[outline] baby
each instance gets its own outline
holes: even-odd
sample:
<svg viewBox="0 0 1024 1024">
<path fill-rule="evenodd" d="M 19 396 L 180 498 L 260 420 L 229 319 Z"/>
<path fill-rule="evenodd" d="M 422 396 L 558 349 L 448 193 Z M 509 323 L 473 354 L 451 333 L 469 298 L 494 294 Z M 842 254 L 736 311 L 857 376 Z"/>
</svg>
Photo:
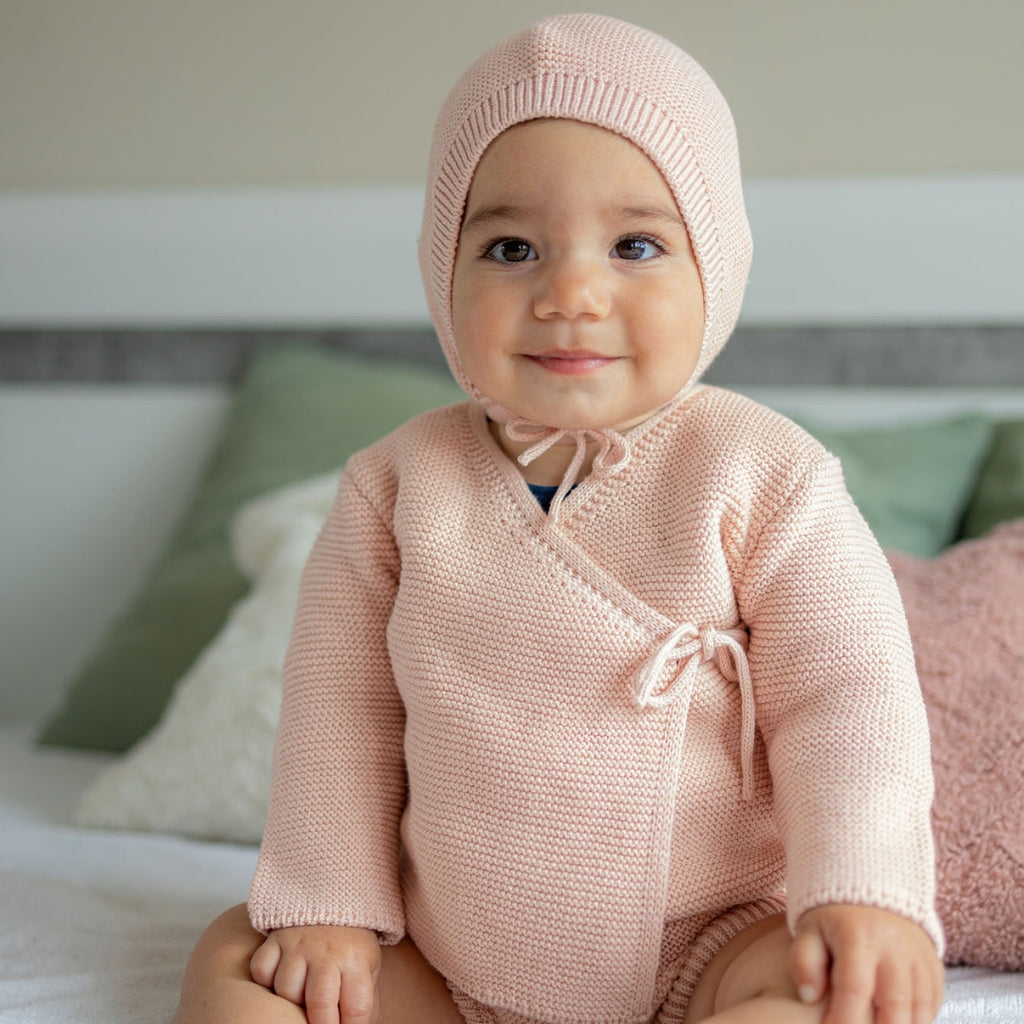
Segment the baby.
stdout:
<svg viewBox="0 0 1024 1024">
<path fill-rule="evenodd" d="M 704 1021 L 928 1024 L 942 1000 L 941 931 L 935 915 L 928 731 L 905 622 L 889 567 L 845 490 L 838 462 L 790 421 L 740 396 L 699 382 L 736 323 L 751 255 L 731 113 L 705 71 L 666 39 L 614 19 L 584 14 L 550 18 L 498 45 L 469 69 L 448 98 L 435 130 L 420 254 L 432 315 L 451 369 L 471 400 L 418 417 L 347 463 L 335 505 L 307 565 L 289 652 L 267 827 L 248 906 L 225 913 L 201 939 L 187 971 L 178 1021 L 625 1024 Z"/>
</svg>

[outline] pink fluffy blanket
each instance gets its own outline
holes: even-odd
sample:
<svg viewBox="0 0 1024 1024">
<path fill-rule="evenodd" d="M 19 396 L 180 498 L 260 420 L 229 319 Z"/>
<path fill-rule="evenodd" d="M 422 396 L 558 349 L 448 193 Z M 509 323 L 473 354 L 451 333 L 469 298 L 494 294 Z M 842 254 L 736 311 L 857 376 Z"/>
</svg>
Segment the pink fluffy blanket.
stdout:
<svg viewBox="0 0 1024 1024">
<path fill-rule="evenodd" d="M 905 603 L 932 734 L 936 792 L 933 814 L 938 858 L 938 907 L 947 935 L 947 962 L 975 964 L 1005 969 L 1024 970 L 1024 523 L 1023 519 L 1001 525 L 981 540 L 962 542 L 931 561 L 892 552 L 888 554 Z"/>
</svg>

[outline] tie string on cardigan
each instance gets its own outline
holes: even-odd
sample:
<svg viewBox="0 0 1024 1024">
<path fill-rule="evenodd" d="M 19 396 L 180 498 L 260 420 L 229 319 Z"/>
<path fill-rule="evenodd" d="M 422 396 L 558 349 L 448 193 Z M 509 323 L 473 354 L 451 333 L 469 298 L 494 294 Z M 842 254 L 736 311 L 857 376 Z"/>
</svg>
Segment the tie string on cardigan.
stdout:
<svg viewBox="0 0 1024 1024">
<path fill-rule="evenodd" d="M 641 709 L 664 707 L 683 697 L 690 700 L 699 666 L 715 660 L 724 678 L 739 685 L 741 704 L 741 763 L 743 799 L 749 801 L 753 796 L 753 762 L 755 719 L 754 695 L 746 649 L 748 634 L 742 629 L 718 630 L 709 626 L 697 627 L 690 622 L 677 627 L 642 666 L 636 677 L 635 701 Z M 673 661 L 682 662 L 681 666 L 667 685 L 660 685 L 666 666 Z"/>
<path fill-rule="evenodd" d="M 613 474 L 625 467 L 631 458 L 627 441 L 617 432 L 609 428 L 590 428 L 575 430 L 541 426 L 525 419 L 515 419 L 505 424 L 505 432 L 510 439 L 517 442 L 536 442 L 519 456 L 517 461 L 524 467 L 546 452 L 565 437 L 573 438 L 576 446 L 574 455 L 551 502 L 548 513 L 550 520 L 556 521 L 562 501 L 576 483 L 585 458 L 588 439 L 601 445 L 592 465 L 592 471 L 601 474 Z"/>
</svg>

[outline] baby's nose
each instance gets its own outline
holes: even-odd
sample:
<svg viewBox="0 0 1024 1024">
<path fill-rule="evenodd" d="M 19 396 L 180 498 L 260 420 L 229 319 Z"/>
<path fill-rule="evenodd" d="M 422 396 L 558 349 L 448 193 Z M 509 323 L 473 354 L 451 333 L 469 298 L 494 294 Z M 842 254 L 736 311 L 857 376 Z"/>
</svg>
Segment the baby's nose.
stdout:
<svg viewBox="0 0 1024 1024">
<path fill-rule="evenodd" d="M 538 284 L 534 304 L 535 315 L 542 320 L 560 317 L 570 319 L 584 317 L 603 320 L 611 311 L 611 291 L 603 273 L 587 259 L 569 257 L 551 262 L 543 274 L 538 275 Z"/>
</svg>

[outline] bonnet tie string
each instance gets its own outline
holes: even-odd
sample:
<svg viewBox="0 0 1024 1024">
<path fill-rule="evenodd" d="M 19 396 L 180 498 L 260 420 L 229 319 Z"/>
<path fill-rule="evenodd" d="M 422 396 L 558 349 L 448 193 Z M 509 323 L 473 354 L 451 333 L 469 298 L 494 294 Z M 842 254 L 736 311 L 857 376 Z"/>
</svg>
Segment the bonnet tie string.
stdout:
<svg viewBox="0 0 1024 1024">
<path fill-rule="evenodd" d="M 630 452 L 626 441 L 620 434 L 609 428 L 590 428 L 575 430 L 541 426 L 524 419 L 515 419 L 505 424 L 505 432 L 511 440 L 519 442 L 536 442 L 516 459 L 524 467 L 546 452 L 565 437 L 573 438 L 576 446 L 574 455 L 550 504 L 548 515 L 555 522 L 562 501 L 576 482 L 585 458 L 588 439 L 597 442 L 600 448 L 593 462 L 593 471 L 604 474 L 614 474 L 629 464 Z"/>
<path fill-rule="evenodd" d="M 725 679 L 738 683 L 741 700 L 741 766 L 743 799 L 748 802 L 753 796 L 753 762 L 755 715 L 753 686 L 746 652 L 747 632 L 742 629 L 717 630 L 708 626 L 698 627 L 688 623 L 677 627 L 642 666 L 636 677 L 635 701 L 640 708 L 667 706 L 681 697 L 690 699 L 699 665 L 715 660 Z M 683 665 L 667 685 L 659 688 L 659 684 L 666 665 L 671 661 L 680 661 Z"/>
</svg>

